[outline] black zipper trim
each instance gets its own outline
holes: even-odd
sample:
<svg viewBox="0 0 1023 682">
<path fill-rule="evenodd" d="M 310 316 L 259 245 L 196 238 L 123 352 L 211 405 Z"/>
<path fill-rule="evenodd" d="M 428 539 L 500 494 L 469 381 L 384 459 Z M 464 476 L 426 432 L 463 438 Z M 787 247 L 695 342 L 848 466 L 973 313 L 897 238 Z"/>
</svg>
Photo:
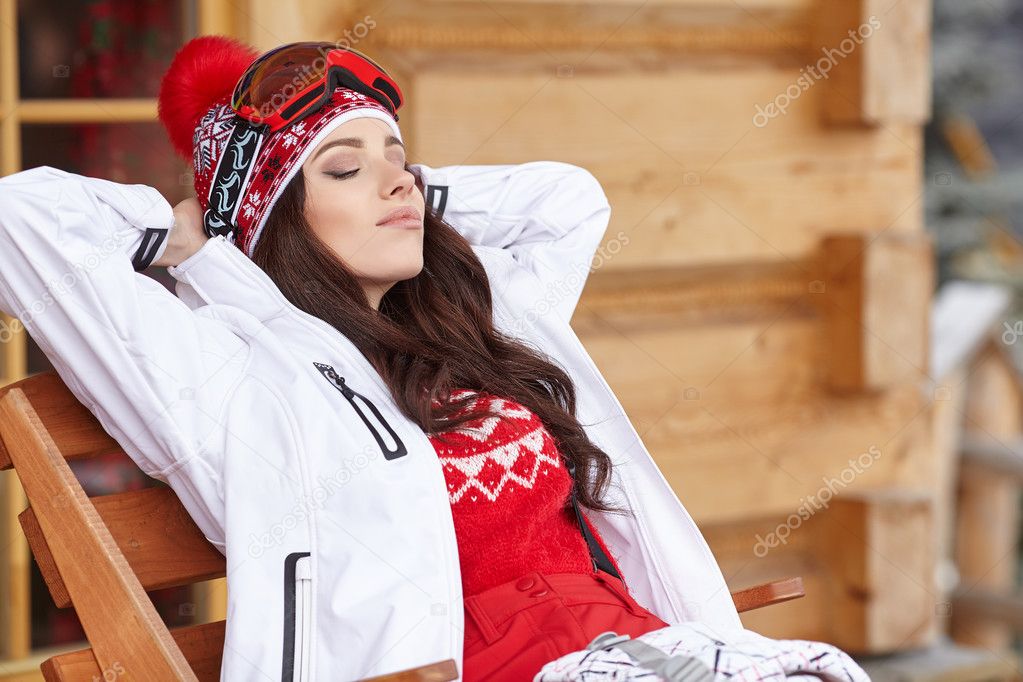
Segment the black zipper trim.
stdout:
<svg viewBox="0 0 1023 682">
<path fill-rule="evenodd" d="M 282 669 L 282 682 L 293 682 L 295 661 L 295 638 L 296 566 L 299 559 L 305 557 L 310 556 L 310 552 L 292 552 L 285 557 L 284 568 L 284 623 Z"/>
<path fill-rule="evenodd" d="M 425 204 L 432 209 L 437 217 L 443 219 L 448 197 L 449 190 L 449 186 L 441 185 L 425 185 Z"/>
<path fill-rule="evenodd" d="M 393 460 L 407 455 L 407 448 L 398 435 L 376 407 L 370 400 L 347 385 L 344 378 L 329 364 L 313 362 L 314 365 L 320 372 L 350 403 L 374 437 L 386 460 Z M 355 398 L 360 398 L 373 413 L 380 424 L 382 424 L 393 439 L 396 445 L 395 449 L 390 449 L 384 441 L 379 432 L 356 402 Z"/>
</svg>

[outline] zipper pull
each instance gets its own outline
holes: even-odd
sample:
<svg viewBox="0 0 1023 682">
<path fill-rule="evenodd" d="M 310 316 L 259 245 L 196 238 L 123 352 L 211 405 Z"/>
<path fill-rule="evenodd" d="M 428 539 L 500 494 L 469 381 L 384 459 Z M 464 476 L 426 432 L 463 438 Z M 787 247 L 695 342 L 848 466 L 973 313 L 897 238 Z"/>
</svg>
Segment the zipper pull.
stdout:
<svg viewBox="0 0 1023 682">
<path fill-rule="evenodd" d="M 344 396 L 350 400 L 354 397 L 355 393 L 345 382 L 344 377 L 339 375 L 333 366 L 322 363 L 314 362 L 314 366 L 325 376 L 340 389 Z"/>
<path fill-rule="evenodd" d="M 345 378 L 335 374 L 334 376 L 336 377 L 335 382 L 340 388 L 343 394 L 347 398 L 352 399 L 355 395 L 354 390 L 349 387 L 345 382 Z"/>
<path fill-rule="evenodd" d="M 370 400 L 347 385 L 343 376 L 339 375 L 332 365 L 314 362 L 314 366 L 340 391 L 372 434 L 385 458 L 390 461 L 408 454 L 407 448 L 398 435 L 376 407 Z M 355 397 L 361 398 L 364 403 L 372 412 L 378 423 L 382 425 L 390 435 L 397 446 L 393 450 L 386 444 L 378 431 L 356 402 Z"/>
</svg>

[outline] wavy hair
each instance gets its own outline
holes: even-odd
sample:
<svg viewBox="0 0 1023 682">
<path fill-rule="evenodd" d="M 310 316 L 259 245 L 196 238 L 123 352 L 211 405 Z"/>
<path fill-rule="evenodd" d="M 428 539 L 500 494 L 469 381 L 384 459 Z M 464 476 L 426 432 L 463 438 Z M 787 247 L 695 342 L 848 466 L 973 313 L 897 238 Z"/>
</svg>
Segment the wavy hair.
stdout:
<svg viewBox="0 0 1023 682">
<path fill-rule="evenodd" d="M 450 396 L 457 389 L 481 390 L 514 400 L 533 411 L 554 439 L 563 458 L 576 466 L 573 484 L 579 503 L 589 508 L 614 513 L 629 513 L 605 504 L 602 498 L 611 480 L 611 458 L 591 442 L 575 416 L 576 390 L 567 372 L 529 346 L 498 331 L 493 324 L 492 295 L 486 271 L 467 240 L 427 206 L 424 218 L 423 270 L 414 277 L 396 283 L 381 299 L 378 310 L 373 309 L 356 277 L 332 249 L 315 235 L 304 214 L 305 184 L 301 171 L 287 186 L 270 213 L 252 257 L 294 306 L 327 322 L 352 341 L 382 377 L 402 413 L 429 434 L 443 438 L 443 432 L 475 418 L 496 414 L 481 409 L 453 417 L 473 396 L 457 400 Z M 421 178 L 406 165 L 416 178 L 417 187 L 423 192 Z"/>
</svg>

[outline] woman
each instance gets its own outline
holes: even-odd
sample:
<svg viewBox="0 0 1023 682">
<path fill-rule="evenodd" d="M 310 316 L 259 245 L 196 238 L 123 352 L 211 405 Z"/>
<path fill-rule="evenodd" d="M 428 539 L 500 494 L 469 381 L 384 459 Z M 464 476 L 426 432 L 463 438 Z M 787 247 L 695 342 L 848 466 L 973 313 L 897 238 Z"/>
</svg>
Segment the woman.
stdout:
<svg viewBox="0 0 1023 682">
<path fill-rule="evenodd" d="M 742 628 L 717 563 L 568 323 L 611 211 L 597 181 L 584 169 L 557 162 L 435 168 L 408 164 L 397 121 L 402 92 L 378 65 L 356 53 L 325 44 L 284 46 L 262 56 L 227 38 L 208 36 L 190 41 L 176 56 L 160 89 L 160 115 L 177 149 L 193 161 L 197 197 L 172 207 L 154 190 L 42 167 L 0 178 L 0 308 L 22 320 L 69 387 L 147 474 L 170 484 L 207 538 L 226 555 L 229 591 L 223 679 L 356 680 L 451 658 L 465 680 L 523 680 L 607 630 L 634 636 L 695 619 L 721 633 Z M 177 281 L 176 297 L 138 271 L 162 264 Z"/>
</svg>

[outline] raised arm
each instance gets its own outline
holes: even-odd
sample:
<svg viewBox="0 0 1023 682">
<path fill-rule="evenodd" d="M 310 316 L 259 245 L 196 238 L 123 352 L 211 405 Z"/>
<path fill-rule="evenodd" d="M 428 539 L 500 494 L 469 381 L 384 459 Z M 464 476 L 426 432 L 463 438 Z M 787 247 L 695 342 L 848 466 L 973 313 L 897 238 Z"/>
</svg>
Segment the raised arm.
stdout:
<svg viewBox="0 0 1023 682">
<path fill-rule="evenodd" d="M 601 242 L 609 222 L 611 209 L 605 193 L 596 178 L 584 168 L 563 162 L 536 161 L 519 164 L 484 165 L 454 165 L 434 168 L 423 164 L 414 164 L 409 167 L 422 178 L 427 203 L 472 244 L 509 250 L 519 264 L 536 275 L 547 289 L 554 289 L 549 299 L 563 319 L 569 320 L 578 302 L 595 253 Z"/>
<path fill-rule="evenodd" d="M 218 454 L 204 451 L 207 439 L 218 432 L 218 418 L 230 392 L 242 375 L 249 345 L 220 320 L 194 312 L 158 282 L 136 271 L 162 254 L 174 222 L 173 209 L 155 188 L 86 177 L 49 167 L 40 167 L 0 178 L 0 310 L 21 320 L 75 396 L 91 411 L 145 473 L 170 484 L 211 540 L 220 531 L 214 520 L 223 516 L 206 506 L 220 503 Z M 192 481 L 180 479 L 186 469 Z"/>
</svg>

